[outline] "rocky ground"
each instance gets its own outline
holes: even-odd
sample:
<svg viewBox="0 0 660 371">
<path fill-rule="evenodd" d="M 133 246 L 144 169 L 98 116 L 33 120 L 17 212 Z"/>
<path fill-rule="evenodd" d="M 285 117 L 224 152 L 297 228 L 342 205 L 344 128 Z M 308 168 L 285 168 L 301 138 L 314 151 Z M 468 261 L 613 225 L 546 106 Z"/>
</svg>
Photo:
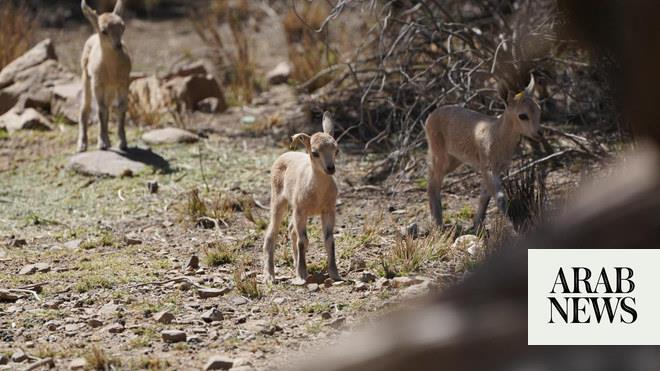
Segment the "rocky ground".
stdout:
<svg viewBox="0 0 660 371">
<path fill-rule="evenodd" d="M 458 281 L 489 253 L 484 241 L 505 231 L 495 210 L 490 210 L 488 231 L 482 236 L 462 237 L 470 222 L 478 194 L 478 176 L 463 167 L 447 178 L 445 205 L 446 228 L 439 230 L 430 226 L 426 202 L 424 153 L 421 148 L 405 173 L 368 185 L 364 177 L 387 153 L 363 153 L 359 144 L 340 143 L 337 180 L 340 189 L 336 232 L 338 264 L 345 281 L 327 280 L 318 220 L 310 223 L 309 269 L 314 273 L 306 285 L 296 286 L 288 282 L 293 276 L 291 250 L 283 227 L 276 255 L 277 284 L 264 284 L 260 272 L 261 245 L 268 216 L 269 165 L 289 147 L 287 119 L 280 119 L 263 126 L 265 118 L 294 116 L 300 101 L 291 88 L 283 84 L 262 95 L 253 105 L 220 113 L 193 113 L 176 125 L 187 130 L 182 141 L 168 133 L 149 133 L 153 127 L 131 126 L 128 140 L 140 156 L 156 156 L 167 166 L 143 166 L 106 177 L 85 175 L 72 167 L 77 128 L 65 122 L 51 122 L 49 131 L 19 130 L 1 135 L 0 191 L 0 369 L 20 369 L 39 362 L 61 369 L 189 369 L 193 368 L 250 370 L 287 369 L 295 360 L 336 341 L 338 335 L 395 308 L 430 289 L 441 289 Z M 576 157 L 557 166 L 547 180 L 551 198 L 561 199 L 564 192 L 580 183 L 583 176 L 599 168 L 598 162 Z M 576 143 L 561 136 L 549 136 L 556 149 L 577 148 Z M 74 37 L 64 48 L 74 49 L 81 37 Z M 306 124 L 319 128 L 320 121 Z M 95 125 L 89 138 L 96 138 Z"/>
</svg>

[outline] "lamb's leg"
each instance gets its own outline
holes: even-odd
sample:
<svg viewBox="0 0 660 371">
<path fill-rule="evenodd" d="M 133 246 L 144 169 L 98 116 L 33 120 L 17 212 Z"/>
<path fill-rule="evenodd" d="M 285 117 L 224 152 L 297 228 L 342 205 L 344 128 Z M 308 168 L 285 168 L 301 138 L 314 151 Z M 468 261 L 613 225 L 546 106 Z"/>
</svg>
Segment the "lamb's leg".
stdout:
<svg viewBox="0 0 660 371">
<path fill-rule="evenodd" d="M 286 202 L 271 202 L 271 216 L 269 225 L 266 231 L 263 248 L 263 270 L 266 281 L 272 282 L 275 280 L 274 261 L 274 252 L 276 240 L 282 220 L 286 211 Z"/>
<path fill-rule="evenodd" d="M 82 93 L 82 102 L 79 117 L 79 129 L 77 145 L 77 151 L 82 152 L 86 151 L 88 145 L 87 128 L 91 111 L 91 100 L 92 98 L 90 81 L 89 77 L 84 73 L 82 77 L 82 82 L 83 86 Z"/>
<path fill-rule="evenodd" d="M 473 220 L 473 224 L 472 228 L 473 228 L 475 232 L 482 226 L 486 214 L 487 208 L 491 198 L 491 194 L 488 189 L 487 184 L 486 186 L 482 181 L 481 190 L 477 212 L 476 212 Z"/>
<path fill-rule="evenodd" d="M 298 210 L 295 210 L 293 214 L 293 221 L 298 239 L 296 247 L 297 248 L 296 271 L 297 275 L 296 280 L 298 282 L 304 281 L 308 275 L 306 265 L 305 254 L 308 244 L 308 239 L 306 229 L 307 217 Z"/>
<path fill-rule="evenodd" d="M 508 217 L 508 212 L 509 202 L 506 196 L 502 185 L 502 181 L 500 175 L 492 175 L 492 183 L 494 192 L 493 197 L 494 195 L 497 205 L 497 206 L 501 213 L 506 217 Z"/>
<path fill-rule="evenodd" d="M 99 150 L 106 150 L 111 147 L 110 140 L 108 134 L 108 127 L 109 113 L 108 106 L 106 102 L 106 98 L 103 91 L 101 86 L 99 86 L 94 88 L 94 93 L 96 100 L 98 111 L 99 124 L 98 145 Z"/>
<path fill-rule="evenodd" d="M 335 251 L 335 244 L 333 232 L 334 232 L 335 218 L 335 212 L 334 211 L 321 214 L 324 238 L 324 242 L 327 256 L 328 270 L 330 278 L 337 281 L 341 280 L 336 264 Z"/>
<path fill-rule="evenodd" d="M 454 170 L 461 164 L 459 160 L 449 154 L 443 153 L 433 157 L 432 163 L 429 169 L 429 179 L 427 189 L 431 214 L 436 225 L 443 226 L 441 190 L 444 178 L 446 175 Z"/>
<path fill-rule="evenodd" d="M 293 262 L 295 268 L 297 266 L 298 254 L 297 246 L 298 238 L 293 221 L 293 219 L 290 220 L 288 228 L 289 236 L 291 240 L 291 244 L 293 257 Z"/>
<path fill-rule="evenodd" d="M 125 150 L 128 148 L 125 130 L 125 122 L 127 107 L 127 98 L 128 97 L 124 96 L 119 98 L 118 102 L 117 111 L 119 146 L 119 150 Z"/>
</svg>

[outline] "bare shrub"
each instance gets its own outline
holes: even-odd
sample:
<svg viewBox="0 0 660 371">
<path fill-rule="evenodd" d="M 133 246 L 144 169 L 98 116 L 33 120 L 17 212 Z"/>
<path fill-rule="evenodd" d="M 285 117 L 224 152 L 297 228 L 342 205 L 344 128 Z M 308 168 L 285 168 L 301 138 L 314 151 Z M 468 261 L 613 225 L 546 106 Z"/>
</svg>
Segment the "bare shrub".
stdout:
<svg viewBox="0 0 660 371">
<path fill-rule="evenodd" d="M 223 0 L 213 0 L 208 8 L 196 12 L 191 16 L 193 27 L 200 38 L 212 53 L 218 71 L 222 71 L 222 76 L 218 76 L 227 90 L 228 105 L 238 105 L 250 103 L 260 88 L 255 73 L 255 66 L 250 49 L 251 41 L 249 36 L 248 23 L 251 5 L 249 1 L 243 0 L 233 3 Z M 224 25 L 228 27 L 229 34 L 228 41 L 225 33 L 219 28 Z"/>
<path fill-rule="evenodd" d="M 292 1 L 292 5 L 284 16 L 282 22 L 286 37 L 288 48 L 289 59 L 293 67 L 292 79 L 300 83 L 307 82 L 324 69 L 336 63 L 337 56 L 328 46 L 328 32 L 317 33 L 315 30 L 321 29 L 328 14 L 328 6 L 323 2 Z M 331 81 L 332 76 L 327 74 L 313 82 L 307 89 L 311 91 L 318 89 Z"/>
</svg>

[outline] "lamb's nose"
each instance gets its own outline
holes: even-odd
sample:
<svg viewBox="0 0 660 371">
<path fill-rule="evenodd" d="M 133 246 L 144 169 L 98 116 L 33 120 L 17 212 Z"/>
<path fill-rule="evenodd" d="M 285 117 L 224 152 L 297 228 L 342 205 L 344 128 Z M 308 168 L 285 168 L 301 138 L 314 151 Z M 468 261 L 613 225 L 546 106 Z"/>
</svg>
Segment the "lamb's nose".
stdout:
<svg viewBox="0 0 660 371">
<path fill-rule="evenodd" d="M 335 172 L 335 166 L 333 165 L 331 165 L 327 167 L 327 170 L 329 174 L 334 174 Z"/>
</svg>

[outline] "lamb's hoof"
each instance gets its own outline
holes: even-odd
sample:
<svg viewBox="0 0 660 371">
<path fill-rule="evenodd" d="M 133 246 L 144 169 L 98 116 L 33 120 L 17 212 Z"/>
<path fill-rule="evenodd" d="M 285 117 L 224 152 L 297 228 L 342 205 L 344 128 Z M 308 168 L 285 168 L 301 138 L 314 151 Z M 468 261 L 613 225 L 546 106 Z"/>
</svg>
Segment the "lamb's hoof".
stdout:
<svg viewBox="0 0 660 371">
<path fill-rule="evenodd" d="M 87 150 L 87 146 L 86 144 L 82 145 L 84 144 L 79 144 L 77 147 L 77 152 L 79 153 L 86 152 Z"/>
<path fill-rule="evenodd" d="M 275 276 L 267 272 L 264 272 L 263 276 L 264 278 L 264 283 L 270 284 L 274 284 L 276 281 L 276 280 Z"/>
<path fill-rule="evenodd" d="M 120 143 L 118 149 L 121 151 L 126 151 L 128 150 L 128 146 L 127 143 L 123 142 L 124 143 Z"/>
<path fill-rule="evenodd" d="M 342 277 L 338 274 L 334 274 L 330 273 L 330 278 L 334 281 L 343 281 Z"/>
<path fill-rule="evenodd" d="M 98 150 L 105 151 L 109 149 L 110 147 L 110 145 L 108 144 L 99 144 L 98 146 Z"/>
</svg>

